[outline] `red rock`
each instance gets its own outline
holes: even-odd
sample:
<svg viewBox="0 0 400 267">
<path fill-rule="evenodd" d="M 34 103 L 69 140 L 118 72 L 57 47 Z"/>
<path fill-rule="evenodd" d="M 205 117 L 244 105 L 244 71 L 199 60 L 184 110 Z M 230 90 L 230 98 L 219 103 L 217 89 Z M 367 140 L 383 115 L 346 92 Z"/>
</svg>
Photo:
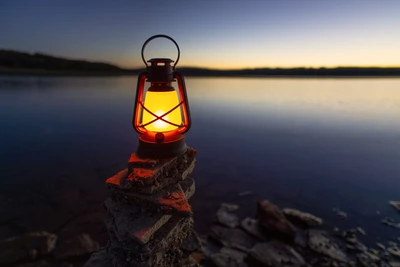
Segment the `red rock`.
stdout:
<svg viewBox="0 0 400 267">
<path fill-rule="evenodd" d="M 180 156 L 171 159 L 159 160 L 148 159 L 144 160 L 137 157 L 134 153 L 129 160 L 128 164 L 128 168 L 121 171 L 115 175 L 107 179 L 106 182 L 107 186 L 116 190 L 128 190 L 146 194 L 152 194 L 161 189 L 169 185 L 177 183 L 184 180 L 194 169 L 196 160 L 194 156 L 196 151 L 192 148 L 188 148 L 187 152 Z"/>
<path fill-rule="evenodd" d="M 263 200 L 258 202 L 258 214 L 259 222 L 260 226 L 273 233 L 292 239 L 295 237 L 296 230 L 294 226 L 288 221 L 280 209 L 275 205 L 267 200 Z"/>
</svg>

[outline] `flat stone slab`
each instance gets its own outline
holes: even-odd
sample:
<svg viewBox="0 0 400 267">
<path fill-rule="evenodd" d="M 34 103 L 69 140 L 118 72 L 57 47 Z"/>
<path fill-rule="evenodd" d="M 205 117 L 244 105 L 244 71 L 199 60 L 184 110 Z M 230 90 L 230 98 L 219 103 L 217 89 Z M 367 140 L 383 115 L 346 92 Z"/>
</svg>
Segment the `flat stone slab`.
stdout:
<svg viewBox="0 0 400 267">
<path fill-rule="evenodd" d="M 347 257 L 345 253 L 340 249 L 338 244 L 332 239 L 326 231 L 316 230 L 309 230 L 308 240 L 308 244 L 311 249 L 319 253 L 341 262 L 347 262 Z"/>
<path fill-rule="evenodd" d="M 148 214 L 144 213 L 137 207 L 124 203 L 116 202 L 109 198 L 104 202 L 105 206 L 114 219 L 112 220 L 106 220 L 106 224 L 108 228 L 114 226 L 116 231 L 117 238 L 121 241 L 133 238 L 139 243 L 144 244 L 148 242 L 157 230 L 161 228 L 171 217 L 171 215 L 159 213 L 154 213 Z"/>
<path fill-rule="evenodd" d="M 238 249 L 242 251 L 247 252 L 256 244 L 256 240 L 250 236 L 244 231 L 242 229 L 234 228 L 228 228 L 216 225 L 211 228 L 210 235 L 211 237 L 226 247 Z"/>
<path fill-rule="evenodd" d="M 195 180 L 189 177 L 183 180 L 183 181 L 179 183 L 187 199 L 189 199 L 194 195 L 195 191 Z"/>
<path fill-rule="evenodd" d="M 132 266 L 142 266 L 140 263 L 145 263 L 154 259 L 154 255 L 158 255 L 160 253 L 173 250 L 182 254 L 182 251 L 179 249 L 181 246 L 191 233 L 193 225 L 193 218 L 181 218 L 173 217 L 154 234 L 152 239 L 145 244 L 141 244 L 132 239 L 122 242 L 116 237 L 115 230 L 113 227 L 108 228 L 108 231 L 110 239 L 110 244 L 109 253 L 118 258 L 136 265 Z M 142 265 L 145 266 L 149 265 Z"/>
<path fill-rule="evenodd" d="M 128 164 L 128 168 L 107 179 L 106 184 L 111 188 L 122 190 L 128 190 L 146 194 L 151 194 L 169 185 L 177 183 L 185 179 L 194 169 L 196 160 L 195 157 L 196 151 L 192 148 L 188 148 L 186 153 L 175 158 L 163 160 L 155 160 L 151 159 L 145 160 L 139 158 L 134 154 L 130 157 Z"/>
<path fill-rule="evenodd" d="M 149 210 L 157 211 L 161 211 L 165 213 L 171 214 L 175 214 L 183 216 L 187 216 L 192 215 L 192 211 L 185 193 L 179 183 L 165 187 L 151 195 L 136 193 L 138 192 L 125 192 L 118 190 L 114 190 L 112 195 L 125 200 L 125 201 L 133 203 L 135 205 L 140 206 Z M 186 190 L 190 190 L 193 188 L 190 187 Z"/>
<path fill-rule="evenodd" d="M 262 266 L 275 267 L 299 267 L 308 266 L 303 258 L 294 248 L 279 241 L 274 240 L 266 243 L 258 243 L 250 250 L 249 255 L 249 262 L 258 264 Z"/>
<path fill-rule="evenodd" d="M 50 253 L 54 250 L 57 239 L 57 235 L 46 232 L 34 232 L 19 236 L 8 238 L 0 241 L 0 265 L 10 264 L 19 261 L 36 259 L 39 255 L 46 255 Z"/>
</svg>

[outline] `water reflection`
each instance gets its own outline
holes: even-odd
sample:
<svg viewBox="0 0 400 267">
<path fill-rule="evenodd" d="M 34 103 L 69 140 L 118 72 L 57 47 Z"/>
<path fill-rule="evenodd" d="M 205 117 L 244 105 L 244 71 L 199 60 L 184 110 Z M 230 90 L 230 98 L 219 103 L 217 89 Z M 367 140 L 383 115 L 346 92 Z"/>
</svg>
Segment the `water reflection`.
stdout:
<svg viewBox="0 0 400 267">
<path fill-rule="evenodd" d="M 400 123 L 400 79 L 303 79 L 219 78 L 187 78 L 187 85 L 193 120 L 192 130 L 187 134 L 187 143 L 198 150 L 198 161 L 194 175 L 197 185 L 196 194 L 193 200 L 199 229 L 212 219 L 201 214 L 211 214 L 221 201 L 233 201 L 242 203 L 244 213 L 253 213 L 255 208 L 251 199 L 238 199 L 237 193 L 246 189 L 255 192 L 253 200 L 261 197 L 270 199 L 283 206 L 302 208 L 326 218 L 328 226 L 338 223 L 346 227 L 362 226 L 371 232 L 370 238 L 374 239 L 373 230 L 382 237 L 392 235 L 391 229 L 382 227 L 375 211 L 380 209 L 382 216 L 394 214 L 386 202 L 399 196 Z M 0 174 L 0 207 L 2 220 L 14 222 L 0 227 L 0 235 L 4 236 L 39 228 L 51 231 L 59 229 L 65 220 L 94 205 L 100 205 L 107 193 L 104 187 L 104 179 L 125 167 L 129 154 L 136 149 L 137 137 L 131 125 L 136 77 L 80 78 L 64 77 L 0 77 Z M 339 206 L 350 214 L 348 221 L 339 222 L 330 209 Z"/>
</svg>

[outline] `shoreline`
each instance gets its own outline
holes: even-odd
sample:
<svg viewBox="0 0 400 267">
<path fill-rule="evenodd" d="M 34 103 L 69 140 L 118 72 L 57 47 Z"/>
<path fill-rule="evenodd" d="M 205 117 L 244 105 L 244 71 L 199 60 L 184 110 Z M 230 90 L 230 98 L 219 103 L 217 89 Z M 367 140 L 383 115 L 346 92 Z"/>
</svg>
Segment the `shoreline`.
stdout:
<svg viewBox="0 0 400 267">
<path fill-rule="evenodd" d="M 377 75 L 361 74 L 356 75 L 348 74 L 350 75 L 322 74 L 270 74 L 272 75 L 266 74 L 265 75 L 259 74 L 228 74 L 222 73 L 202 74 L 186 73 L 183 69 L 182 73 L 185 77 L 224 78 L 307 78 L 321 79 L 338 78 L 342 79 L 373 78 L 400 78 L 400 74 L 396 75 L 376 74 Z M 0 69 L 0 76 L 24 76 L 47 77 L 111 77 L 132 76 L 136 76 L 140 74 L 140 72 L 133 72 L 129 71 L 123 72 L 104 72 L 100 71 L 96 72 L 90 71 L 91 72 L 73 71 L 59 71 L 37 70 L 26 70 L 22 69 L 14 70 L 8 70 Z"/>
</svg>

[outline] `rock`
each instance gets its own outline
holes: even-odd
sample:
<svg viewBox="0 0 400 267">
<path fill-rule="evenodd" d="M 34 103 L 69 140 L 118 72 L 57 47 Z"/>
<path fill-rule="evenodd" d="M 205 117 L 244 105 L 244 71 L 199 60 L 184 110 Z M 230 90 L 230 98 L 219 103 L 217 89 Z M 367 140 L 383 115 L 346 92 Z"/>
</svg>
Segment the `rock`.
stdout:
<svg viewBox="0 0 400 267">
<path fill-rule="evenodd" d="M 196 151 L 192 148 L 188 147 L 187 151 L 182 155 L 169 159 L 158 160 L 150 159 L 140 159 L 134 152 L 131 156 L 128 162 L 128 168 L 107 179 L 106 182 L 107 186 L 111 189 L 120 190 L 133 190 L 139 193 L 152 194 L 161 189 L 169 185 L 175 184 L 184 180 L 194 169 L 196 161 L 195 157 Z"/>
<path fill-rule="evenodd" d="M 187 257 L 180 261 L 179 264 L 180 267 L 200 267 L 200 266 L 197 261 L 196 259 L 191 256 Z"/>
<path fill-rule="evenodd" d="M 227 211 L 231 212 L 235 211 L 239 209 L 239 206 L 235 204 L 223 203 L 221 204 L 221 208 Z"/>
<path fill-rule="evenodd" d="M 205 243 L 202 241 L 201 241 L 202 243 L 201 250 L 206 258 L 210 258 L 212 254 L 217 253 L 219 252 L 220 248 L 219 244 L 218 247 L 213 241 Z"/>
<path fill-rule="evenodd" d="M 392 218 L 387 217 L 383 219 L 380 221 L 384 224 L 394 228 L 400 229 L 400 223 L 396 223 L 394 219 Z"/>
<path fill-rule="evenodd" d="M 31 260 L 36 258 L 39 256 L 46 255 L 50 253 L 54 250 L 57 239 L 57 235 L 46 232 L 36 232 L 14 237 L 8 238 L 0 241 L 0 265 L 4 264 L 8 264 L 16 262 L 30 259 Z"/>
<path fill-rule="evenodd" d="M 400 211 L 400 201 L 389 201 L 389 204 L 393 207 L 398 211 Z"/>
<path fill-rule="evenodd" d="M 235 214 L 229 212 L 229 208 L 228 210 L 227 208 L 223 206 L 217 211 L 216 215 L 218 222 L 222 224 L 231 228 L 234 228 L 238 226 L 239 224 L 239 217 Z"/>
<path fill-rule="evenodd" d="M 211 256 L 211 260 L 215 266 L 220 267 L 247 267 L 248 265 L 243 262 L 241 262 L 236 259 L 231 257 L 231 256 L 221 253 L 216 253 Z"/>
<path fill-rule="evenodd" d="M 196 233 L 197 232 L 192 231 L 188 237 L 184 240 L 180 247 L 181 250 L 187 252 L 187 253 L 191 253 L 196 252 L 200 250 L 202 245 Z"/>
<path fill-rule="evenodd" d="M 340 249 L 338 244 L 332 240 L 327 232 L 318 230 L 309 230 L 309 243 L 308 243 L 310 248 L 315 251 L 331 258 L 342 262 L 347 262 L 347 257 L 345 253 L 341 250 Z"/>
<path fill-rule="evenodd" d="M 268 231 L 273 232 L 271 233 L 276 233 L 290 239 L 294 239 L 296 231 L 294 226 L 288 221 L 280 209 L 276 206 L 267 200 L 263 200 L 258 202 L 258 212 L 259 224 Z"/>
<path fill-rule="evenodd" d="M 80 256 L 92 253 L 98 250 L 99 246 L 97 242 L 93 241 L 88 234 L 81 234 L 64 240 L 60 239 L 57 245 L 57 247 L 54 253 L 55 257 L 59 259 L 64 259 L 69 257 L 73 257 Z"/>
<path fill-rule="evenodd" d="M 357 254 L 357 260 L 360 265 L 364 267 L 379 267 L 379 266 L 374 259 L 370 258 L 368 254 L 360 253 L 361 254 Z"/>
<path fill-rule="evenodd" d="M 358 242 L 357 235 L 356 237 L 355 231 L 351 230 L 347 231 L 344 231 L 342 235 L 342 236 L 346 241 L 347 242 L 354 245 L 355 244 Z"/>
<path fill-rule="evenodd" d="M 295 209 L 285 208 L 283 211 L 284 215 L 290 220 L 294 223 L 298 223 L 302 225 L 302 226 L 313 227 L 319 226 L 323 224 L 323 220 L 320 218 L 309 213 L 306 213 Z"/>
<path fill-rule="evenodd" d="M 187 199 L 189 199 L 194 195 L 195 191 L 195 183 L 194 179 L 188 177 L 188 178 L 179 183 Z"/>
<path fill-rule="evenodd" d="M 227 255 L 234 259 L 235 259 L 240 262 L 243 262 L 247 255 L 247 254 L 241 251 L 234 249 L 226 247 L 222 247 L 220 251 L 220 253 Z"/>
<path fill-rule="evenodd" d="M 258 264 L 263 266 L 274 267 L 295 267 L 306 266 L 306 263 L 302 256 L 293 248 L 286 244 L 276 240 L 265 243 L 258 243 L 250 250 L 249 255 L 249 260 L 250 266 Z"/>
<path fill-rule="evenodd" d="M 343 212 L 344 211 L 341 211 L 337 212 L 338 215 L 344 219 L 347 219 L 347 213 Z"/>
<path fill-rule="evenodd" d="M 253 192 L 251 191 L 241 191 L 243 192 L 239 192 L 238 195 L 239 196 L 241 197 L 253 194 Z"/>
<path fill-rule="evenodd" d="M 389 262 L 389 266 L 394 267 L 400 267 L 400 262 Z"/>
<path fill-rule="evenodd" d="M 172 262 L 183 257 L 184 253 L 179 248 L 184 241 L 191 233 L 193 225 L 193 218 L 180 218 L 174 215 L 167 223 L 156 232 L 149 242 L 143 245 L 133 240 L 122 242 L 118 241 L 115 235 L 115 229 L 108 228 L 110 241 L 109 244 L 110 246 L 108 250 L 109 254 L 113 256 L 113 259 L 118 261 L 116 266 L 173 266 Z"/>
<path fill-rule="evenodd" d="M 392 255 L 400 258 L 400 251 L 398 247 L 391 247 L 386 250 Z"/>
<path fill-rule="evenodd" d="M 188 216 L 192 215 L 192 211 L 187 199 L 186 194 L 180 184 L 175 184 L 164 187 L 151 195 L 135 192 L 130 192 L 119 190 L 113 190 L 111 195 L 118 199 L 122 199 L 126 202 L 130 202 L 135 206 L 145 206 L 149 210 L 158 211 L 162 210 L 163 213 L 172 214 L 176 214 L 180 216 Z M 187 193 L 189 196 L 191 194 Z M 186 184 L 183 185 L 187 186 Z"/>
<path fill-rule="evenodd" d="M 129 205 L 125 203 L 119 203 L 108 198 L 104 203 L 106 208 L 115 220 L 110 218 L 110 215 L 106 220 L 106 225 L 110 228 L 114 223 L 118 230 L 116 234 L 119 240 L 123 241 L 126 239 L 134 238 L 142 244 L 147 243 L 154 234 L 157 231 L 171 219 L 171 215 L 167 214 L 157 213 L 145 214 L 135 206 Z"/>
<path fill-rule="evenodd" d="M 308 239 L 307 232 L 303 231 L 297 231 L 296 234 L 294 241 L 294 244 L 302 248 L 306 248 L 308 245 Z"/>
<path fill-rule="evenodd" d="M 241 221 L 241 227 L 248 233 L 252 235 L 258 239 L 262 241 L 265 241 L 266 239 L 261 232 L 259 228 L 259 224 L 258 220 L 247 217 Z"/>
<path fill-rule="evenodd" d="M 108 253 L 106 249 L 107 248 L 101 248 L 100 250 L 92 254 L 90 258 L 83 266 L 84 267 L 107 267 L 112 266 L 112 258 Z"/>
<path fill-rule="evenodd" d="M 359 227 L 357 227 L 357 231 L 361 234 L 365 236 L 366 234 L 365 230 L 363 228 Z"/>
<path fill-rule="evenodd" d="M 359 252 L 364 252 L 368 250 L 368 247 L 366 246 L 362 243 L 358 241 L 355 245 L 356 250 L 361 251 Z"/>
<path fill-rule="evenodd" d="M 246 252 L 252 247 L 253 247 L 256 242 L 254 239 L 241 229 L 233 228 L 226 228 L 218 225 L 212 227 L 210 233 L 210 237 L 211 237 L 220 243 L 224 246 L 231 248 L 235 248 L 240 250 Z"/>
<path fill-rule="evenodd" d="M 380 249 L 385 250 L 386 249 L 385 245 L 384 245 L 381 243 L 376 243 L 376 244 Z"/>
</svg>

